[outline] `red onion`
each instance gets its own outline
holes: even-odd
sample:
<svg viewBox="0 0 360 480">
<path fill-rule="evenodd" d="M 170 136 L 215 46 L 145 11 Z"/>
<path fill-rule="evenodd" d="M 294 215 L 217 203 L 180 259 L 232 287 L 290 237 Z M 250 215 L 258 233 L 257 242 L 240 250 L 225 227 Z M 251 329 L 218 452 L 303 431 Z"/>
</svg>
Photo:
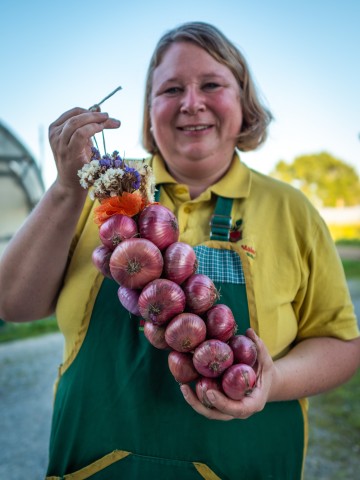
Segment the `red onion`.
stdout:
<svg viewBox="0 0 360 480">
<path fill-rule="evenodd" d="M 124 286 L 120 286 L 118 290 L 118 297 L 120 302 L 124 307 L 127 310 L 134 315 L 140 316 L 140 312 L 138 306 L 138 301 L 141 291 L 139 290 L 131 289 Z"/>
<path fill-rule="evenodd" d="M 102 244 L 94 249 L 92 256 L 92 261 L 95 266 L 105 277 L 112 278 L 110 270 L 110 259 L 112 254 L 112 250 Z"/>
<path fill-rule="evenodd" d="M 206 329 L 205 322 L 197 315 L 190 313 L 181 313 L 172 319 L 166 328 L 165 337 L 166 341 L 170 347 L 179 352 L 190 352 L 206 338 Z"/>
<path fill-rule="evenodd" d="M 183 352 L 171 351 L 168 357 L 168 362 L 169 368 L 176 381 L 180 383 L 187 383 L 193 381 L 199 377 L 198 373 L 194 367 L 192 360 L 192 355 L 189 353 L 181 353 Z"/>
<path fill-rule="evenodd" d="M 220 340 L 226 342 L 233 336 L 237 328 L 236 324 L 235 319 L 231 310 L 227 305 L 221 304 L 217 304 L 208 310 L 206 314 L 207 319 L 206 321 L 207 333 L 207 337 Z"/>
<path fill-rule="evenodd" d="M 144 334 L 148 341 L 155 347 L 159 349 L 165 349 L 169 348 L 169 347 L 165 339 L 165 327 L 156 325 L 149 321 L 146 321 L 144 325 Z"/>
<path fill-rule="evenodd" d="M 219 294 L 214 284 L 210 278 L 203 274 L 193 274 L 186 280 L 182 286 L 185 293 L 187 306 L 190 311 L 197 314 L 200 314 L 205 312 L 212 307 L 215 302 L 219 297 Z"/>
<path fill-rule="evenodd" d="M 199 400 L 208 408 L 212 408 L 212 404 L 209 401 L 206 394 L 208 390 L 214 390 L 222 392 L 221 386 L 218 378 L 201 377 L 196 383 L 195 388 L 196 393 Z"/>
<path fill-rule="evenodd" d="M 149 320 L 158 325 L 163 324 L 184 311 L 185 307 L 185 294 L 179 285 L 167 279 L 157 279 L 148 283 L 143 289 L 139 298 L 138 305 L 141 316 L 147 320 Z"/>
<path fill-rule="evenodd" d="M 198 346 L 195 351 L 193 357 L 193 362 L 196 369 L 200 374 L 206 377 L 219 377 L 226 369 L 232 365 L 233 361 L 233 353 L 228 344 L 219 340 L 213 339 L 205 341 Z"/>
<path fill-rule="evenodd" d="M 234 359 L 235 363 L 243 363 L 253 367 L 257 359 L 257 349 L 255 343 L 248 337 L 244 335 L 235 335 L 229 340 L 229 344 L 233 351 L 234 355 Z"/>
<path fill-rule="evenodd" d="M 163 250 L 170 245 L 178 240 L 179 234 L 179 229 L 177 220 L 174 214 L 167 208 L 158 204 L 154 204 L 146 207 L 140 214 L 138 221 L 140 236 L 151 241 L 161 250 Z"/>
<path fill-rule="evenodd" d="M 181 242 L 173 242 L 166 250 L 163 256 L 164 260 L 164 269 L 163 273 L 166 278 L 175 282 L 180 285 L 191 275 L 195 273 L 198 265 L 198 263 L 194 249 L 188 244 Z"/>
<path fill-rule="evenodd" d="M 113 250 L 119 243 L 126 239 L 134 237 L 138 232 L 137 224 L 132 218 L 121 214 L 116 214 L 107 219 L 99 228 L 99 235 L 101 240 L 104 245 Z"/>
<path fill-rule="evenodd" d="M 142 289 L 147 283 L 161 276 L 163 265 L 163 259 L 160 251 L 151 241 L 141 238 L 131 238 L 123 241 L 116 247 L 111 256 L 110 263 L 110 270 L 113 277 L 120 285 L 133 289 Z"/>
<path fill-rule="evenodd" d="M 256 375 L 253 369 L 249 365 L 243 364 L 234 364 L 224 372 L 222 379 L 222 387 L 226 395 L 230 398 L 234 400 L 238 400 L 242 399 L 245 395 L 249 395 L 255 387 L 256 381 Z"/>
</svg>

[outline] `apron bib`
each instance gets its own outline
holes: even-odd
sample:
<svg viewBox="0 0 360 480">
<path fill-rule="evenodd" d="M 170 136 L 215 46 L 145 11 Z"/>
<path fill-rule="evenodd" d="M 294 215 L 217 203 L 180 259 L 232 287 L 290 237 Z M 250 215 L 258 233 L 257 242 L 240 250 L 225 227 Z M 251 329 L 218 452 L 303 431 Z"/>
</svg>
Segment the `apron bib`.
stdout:
<svg viewBox="0 0 360 480">
<path fill-rule="evenodd" d="M 169 351 L 159 350 L 152 346 L 144 336 L 141 319 L 132 315 L 123 308 L 117 298 L 118 283 L 104 278 L 97 297 L 85 339 L 75 359 L 60 378 L 55 400 L 50 449 L 50 458 L 47 480 L 79 479 L 110 480 L 114 479 L 185 480 L 234 480 L 300 480 L 302 476 L 304 445 L 304 421 L 299 401 L 269 403 L 261 412 L 245 420 L 219 421 L 209 420 L 196 413 L 184 400 L 177 383 L 169 371 L 167 360 Z M 198 273 L 203 273 L 212 278 L 221 295 L 219 303 L 225 303 L 231 308 L 237 321 L 239 334 L 257 322 L 248 302 L 251 282 L 240 247 L 227 241 L 231 223 L 227 219 L 231 210 L 231 202 L 219 200 L 212 222 L 212 240 L 195 248 L 199 263 Z"/>
</svg>

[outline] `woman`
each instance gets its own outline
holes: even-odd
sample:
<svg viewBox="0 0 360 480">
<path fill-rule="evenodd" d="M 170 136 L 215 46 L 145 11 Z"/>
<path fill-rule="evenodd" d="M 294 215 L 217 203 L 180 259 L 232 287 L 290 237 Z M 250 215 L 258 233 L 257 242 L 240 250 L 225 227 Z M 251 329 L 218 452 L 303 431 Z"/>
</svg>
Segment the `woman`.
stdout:
<svg viewBox="0 0 360 480">
<path fill-rule="evenodd" d="M 119 122 L 102 113 L 77 108 L 63 114 L 50 128 L 50 140 L 58 170 L 58 178 L 13 241 L 2 260 L 0 316 L 9 321 L 29 321 L 51 314 L 56 306 L 59 324 L 67 342 L 56 392 L 51 439 L 48 478 L 97 478 L 266 479 L 301 479 L 307 440 L 306 397 L 333 388 L 350 378 L 359 365 L 360 340 L 353 309 L 340 262 L 325 225 L 300 192 L 253 171 L 240 162 L 236 150 L 252 150 L 264 141 L 270 115 L 260 104 L 243 57 L 222 33 L 210 25 L 196 22 L 183 25 L 164 35 L 157 46 L 149 66 L 146 88 L 143 135 L 145 147 L 154 155 L 151 160 L 161 203 L 177 213 L 181 240 L 194 246 L 199 260 L 199 272 L 209 275 L 221 292 L 221 302 L 232 307 L 241 333 L 247 331 L 258 347 L 258 383 L 252 394 L 236 402 L 215 391 L 207 393 L 213 408 L 204 407 L 188 384 L 178 387 L 167 367 L 167 352 L 153 348 L 142 334 L 138 318 L 130 317 L 117 300 L 117 283 L 103 277 L 91 266 L 91 253 L 99 243 L 98 232 L 92 216 L 93 204 L 79 186 L 77 172 L 90 158 L 92 135 L 108 128 L 118 128 Z M 21 254 L 22 270 L 16 268 Z"/>
</svg>

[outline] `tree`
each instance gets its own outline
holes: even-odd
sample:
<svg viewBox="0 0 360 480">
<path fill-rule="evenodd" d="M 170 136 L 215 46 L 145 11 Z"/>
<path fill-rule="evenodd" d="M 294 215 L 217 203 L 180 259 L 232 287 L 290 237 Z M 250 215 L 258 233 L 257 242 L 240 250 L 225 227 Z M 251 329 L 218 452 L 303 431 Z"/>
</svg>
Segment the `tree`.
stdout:
<svg viewBox="0 0 360 480">
<path fill-rule="evenodd" d="M 321 207 L 351 206 L 360 204 L 360 180 L 354 168 L 343 161 L 334 157 L 325 151 L 317 154 L 302 155 L 295 158 L 293 162 L 289 164 L 283 161 L 279 161 L 271 173 L 272 176 L 293 185 L 301 190 L 316 206 Z"/>
</svg>

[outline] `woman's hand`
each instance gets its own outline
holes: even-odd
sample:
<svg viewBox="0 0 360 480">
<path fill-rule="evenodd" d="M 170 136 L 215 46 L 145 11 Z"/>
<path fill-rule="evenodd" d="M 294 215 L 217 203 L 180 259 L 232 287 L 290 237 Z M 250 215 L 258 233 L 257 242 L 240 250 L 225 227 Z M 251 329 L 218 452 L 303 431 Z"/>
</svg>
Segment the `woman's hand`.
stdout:
<svg viewBox="0 0 360 480">
<path fill-rule="evenodd" d="M 334 388 L 348 381 L 360 366 L 360 337 L 347 341 L 329 337 L 312 337 L 303 340 L 296 344 L 285 356 L 273 361 L 261 339 L 257 336 L 253 330 L 249 329 L 246 333 L 257 345 L 258 359 L 256 366 L 257 378 L 256 386 L 250 395 L 238 401 L 231 400 L 220 392 L 208 390 L 207 397 L 214 408 L 208 408 L 203 405 L 188 385 L 182 385 L 181 389 L 185 399 L 197 412 L 210 419 L 229 420 L 236 418 L 244 419 L 262 410 L 267 402 L 293 400 L 315 395 Z"/>
<path fill-rule="evenodd" d="M 62 284 L 72 238 L 87 194 L 80 184 L 77 172 L 91 157 L 92 136 L 106 128 L 118 128 L 121 122 L 109 118 L 107 113 L 93 112 L 80 108 L 75 108 L 60 116 L 49 128 L 49 136 L 58 171 L 58 178 L 43 197 L 21 228 L 13 238 L 2 258 L 0 272 L 0 289 L 2 293 L 0 300 L 0 316 L 7 321 L 28 321 L 44 317 L 52 313 Z M 19 274 L 19 258 L 21 258 L 21 274 Z"/>
<path fill-rule="evenodd" d="M 64 113 L 54 122 L 49 126 L 49 138 L 58 172 L 57 183 L 66 190 L 72 190 L 79 187 L 79 180 L 77 176 L 77 172 L 84 164 L 89 162 L 91 157 L 92 137 L 105 129 L 112 129 L 120 127 L 120 121 L 108 117 L 107 113 L 92 111 L 81 108 L 74 108 Z"/>
<path fill-rule="evenodd" d="M 258 356 L 256 366 L 257 379 L 256 386 L 251 393 L 240 400 L 232 400 L 220 392 L 213 390 L 208 390 L 207 395 L 208 401 L 212 404 L 212 408 L 208 408 L 201 403 L 194 392 L 189 385 L 182 385 L 181 390 L 187 403 L 198 413 L 210 419 L 221 420 L 231 420 L 235 418 L 244 419 L 249 417 L 253 414 L 262 410 L 268 400 L 272 384 L 272 380 L 275 370 L 274 363 L 263 342 L 255 333 L 252 329 L 248 329 L 246 335 L 254 341 L 257 347 Z"/>
</svg>

